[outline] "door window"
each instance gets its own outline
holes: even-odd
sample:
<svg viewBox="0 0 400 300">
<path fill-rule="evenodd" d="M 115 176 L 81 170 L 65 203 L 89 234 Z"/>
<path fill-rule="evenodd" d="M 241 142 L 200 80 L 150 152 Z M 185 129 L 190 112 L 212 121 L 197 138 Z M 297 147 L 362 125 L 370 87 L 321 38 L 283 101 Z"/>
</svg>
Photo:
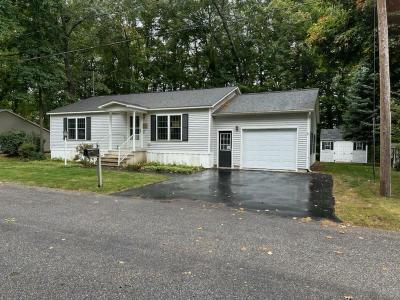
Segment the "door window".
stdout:
<svg viewBox="0 0 400 300">
<path fill-rule="evenodd" d="M 220 133 L 220 151 L 231 151 L 231 133 Z"/>
</svg>

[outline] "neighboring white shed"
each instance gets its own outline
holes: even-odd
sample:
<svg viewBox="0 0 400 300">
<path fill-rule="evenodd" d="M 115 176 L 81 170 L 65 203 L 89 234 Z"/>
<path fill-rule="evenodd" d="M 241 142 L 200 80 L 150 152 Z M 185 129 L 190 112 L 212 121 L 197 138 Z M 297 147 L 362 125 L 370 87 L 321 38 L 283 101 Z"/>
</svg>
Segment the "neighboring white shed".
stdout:
<svg viewBox="0 0 400 300">
<path fill-rule="evenodd" d="M 367 163 L 368 157 L 368 146 L 365 141 L 345 140 L 342 132 L 339 128 L 332 129 L 322 129 L 320 136 L 320 162 L 342 162 L 363 163 Z"/>
</svg>

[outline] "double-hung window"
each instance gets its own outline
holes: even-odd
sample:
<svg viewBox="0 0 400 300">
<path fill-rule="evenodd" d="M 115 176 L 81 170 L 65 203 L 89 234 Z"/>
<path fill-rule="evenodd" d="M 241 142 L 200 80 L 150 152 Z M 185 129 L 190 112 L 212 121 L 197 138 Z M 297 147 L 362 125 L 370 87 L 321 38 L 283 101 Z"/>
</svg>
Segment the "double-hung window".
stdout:
<svg viewBox="0 0 400 300">
<path fill-rule="evenodd" d="M 86 118 L 68 118 L 67 123 L 68 139 L 71 140 L 85 140 L 86 138 Z"/>
<path fill-rule="evenodd" d="M 353 142 L 355 143 L 354 148 L 354 150 L 364 150 L 364 143 L 362 142 L 356 141 L 358 142 Z"/>
<path fill-rule="evenodd" d="M 182 139 L 182 115 L 157 115 L 157 140 L 162 140 L 169 141 L 167 140 L 176 141 L 181 141 Z"/>
<path fill-rule="evenodd" d="M 322 150 L 334 150 L 333 142 L 331 141 L 323 141 L 322 144 Z"/>
</svg>

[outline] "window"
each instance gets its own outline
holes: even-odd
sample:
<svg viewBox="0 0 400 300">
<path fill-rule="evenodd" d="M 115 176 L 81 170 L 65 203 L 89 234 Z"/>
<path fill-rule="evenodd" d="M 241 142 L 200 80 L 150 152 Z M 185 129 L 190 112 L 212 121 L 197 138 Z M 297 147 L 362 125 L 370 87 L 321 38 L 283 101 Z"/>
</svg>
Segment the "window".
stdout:
<svg viewBox="0 0 400 300">
<path fill-rule="evenodd" d="M 220 151 L 231 151 L 231 133 L 220 133 Z"/>
<path fill-rule="evenodd" d="M 86 118 L 68 118 L 67 123 L 68 139 L 71 140 L 85 140 L 86 138 Z"/>
<path fill-rule="evenodd" d="M 331 141 L 323 141 L 322 144 L 322 150 L 334 150 L 333 142 Z"/>
<path fill-rule="evenodd" d="M 354 142 L 354 150 L 364 150 L 364 143 L 362 142 Z"/>
<path fill-rule="evenodd" d="M 170 116 L 170 139 L 173 140 L 181 140 L 181 115 L 173 115 L 175 116 Z"/>
<path fill-rule="evenodd" d="M 76 138 L 76 119 L 68 119 L 68 139 L 71 140 L 75 140 Z"/>
<path fill-rule="evenodd" d="M 182 116 L 180 115 L 158 115 L 157 118 L 157 140 L 182 140 Z"/>
<path fill-rule="evenodd" d="M 168 140 L 168 116 L 157 116 L 157 139 L 160 140 Z"/>
<path fill-rule="evenodd" d="M 140 135 L 141 131 L 140 126 L 140 117 L 138 116 L 136 116 L 135 121 L 135 138 L 136 140 L 140 140 Z M 134 135 L 133 134 L 133 116 L 130 116 L 130 136 Z"/>
</svg>

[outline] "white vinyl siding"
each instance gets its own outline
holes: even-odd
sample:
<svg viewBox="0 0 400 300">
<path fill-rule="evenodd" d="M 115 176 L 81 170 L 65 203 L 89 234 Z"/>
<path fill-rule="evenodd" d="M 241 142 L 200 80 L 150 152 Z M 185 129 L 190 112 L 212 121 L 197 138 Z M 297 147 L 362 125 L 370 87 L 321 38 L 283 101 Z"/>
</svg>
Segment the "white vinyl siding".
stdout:
<svg viewBox="0 0 400 300">
<path fill-rule="evenodd" d="M 225 117 L 215 117 L 212 124 L 212 131 L 211 140 L 214 159 L 214 165 L 217 165 L 218 153 L 217 138 L 218 130 L 223 131 L 232 131 L 232 163 L 235 168 L 239 168 L 241 164 L 241 129 L 246 127 L 259 128 L 298 128 L 298 142 L 297 165 L 297 169 L 308 169 L 307 162 L 307 157 L 309 153 L 307 150 L 307 144 L 309 136 L 307 132 L 308 113 L 289 113 L 285 114 L 270 114 L 260 115 L 238 116 L 240 115 Z M 238 126 L 238 130 L 236 130 L 236 126 Z"/>
<path fill-rule="evenodd" d="M 145 147 L 149 151 L 164 151 L 171 152 L 169 151 L 180 152 L 202 152 L 207 154 L 208 150 L 208 134 L 209 114 L 209 110 L 202 110 L 168 111 L 153 112 L 146 115 L 144 120 L 145 124 L 144 135 Z M 150 141 L 150 132 L 151 128 L 150 119 L 150 115 L 157 115 L 157 114 L 161 115 L 166 114 L 171 115 L 177 115 L 188 114 L 189 121 L 188 122 L 189 129 L 188 127 L 189 136 L 188 141 L 175 140 L 155 141 Z"/>
<path fill-rule="evenodd" d="M 81 144 L 91 144 L 96 145 L 96 143 L 100 143 L 100 148 L 107 152 L 109 146 L 108 133 L 109 116 L 107 112 L 106 114 L 85 114 L 79 115 L 79 118 L 91 117 L 91 141 L 83 140 L 67 140 L 67 151 L 69 159 L 75 157 L 76 147 Z M 63 118 L 73 117 L 70 115 L 58 115 L 56 116 L 50 116 L 50 148 L 52 153 L 52 157 L 60 157 L 60 152 L 62 156 L 64 149 L 63 132 Z M 126 113 L 121 114 L 113 113 L 112 118 L 112 124 L 113 122 L 112 130 L 113 150 L 127 139 L 126 120 Z"/>
</svg>

